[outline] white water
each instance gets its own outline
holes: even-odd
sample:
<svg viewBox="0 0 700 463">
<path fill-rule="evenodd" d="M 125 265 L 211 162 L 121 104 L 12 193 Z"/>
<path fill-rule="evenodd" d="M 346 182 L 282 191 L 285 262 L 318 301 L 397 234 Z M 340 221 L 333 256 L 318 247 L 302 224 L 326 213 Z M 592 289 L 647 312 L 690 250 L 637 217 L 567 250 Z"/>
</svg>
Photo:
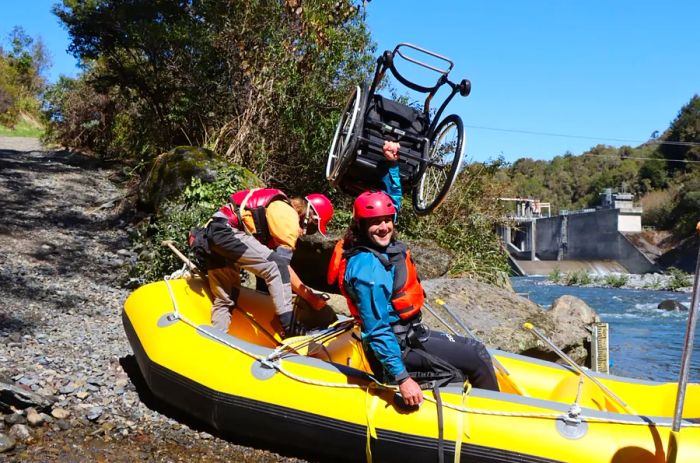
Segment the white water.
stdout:
<svg viewBox="0 0 700 463">
<path fill-rule="evenodd" d="M 511 280 L 517 293 L 528 293 L 531 300 L 548 308 L 555 299 L 566 294 L 578 297 L 594 308 L 604 322 L 609 323 L 611 370 L 613 374 L 644 379 L 676 382 L 678 378 L 688 312 L 666 311 L 657 308 L 658 303 L 667 299 L 674 299 L 690 307 L 691 294 L 662 291 L 626 289 L 574 287 L 538 284 L 545 279 L 533 277 L 518 277 Z M 691 360 L 690 381 L 700 383 L 700 337 L 696 334 L 693 352 Z"/>
</svg>

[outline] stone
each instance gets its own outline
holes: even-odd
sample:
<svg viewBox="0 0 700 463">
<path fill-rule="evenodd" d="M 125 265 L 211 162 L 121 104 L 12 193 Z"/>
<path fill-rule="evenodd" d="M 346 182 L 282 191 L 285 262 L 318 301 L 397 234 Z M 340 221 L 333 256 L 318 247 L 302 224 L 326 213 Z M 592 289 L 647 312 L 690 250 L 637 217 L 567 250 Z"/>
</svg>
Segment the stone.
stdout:
<svg viewBox="0 0 700 463">
<path fill-rule="evenodd" d="M 56 423 L 56 426 L 61 430 L 67 430 L 71 428 L 72 427 L 71 423 L 67 420 L 63 419 L 59 419 Z"/>
<path fill-rule="evenodd" d="M 87 416 L 88 420 L 93 421 L 97 420 L 102 414 L 103 412 L 103 408 L 101 407 L 92 407 L 88 412 Z"/>
<path fill-rule="evenodd" d="M 658 304 L 657 308 L 660 310 L 673 311 L 688 311 L 688 307 L 678 301 L 674 300 L 664 300 Z"/>
<path fill-rule="evenodd" d="M 76 391 L 76 386 L 75 384 L 71 382 L 59 388 L 59 393 L 64 394 L 70 394 Z"/>
<path fill-rule="evenodd" d="M 174 198 L 183 191 L 190 183 L 193 177 L 198 178 L 205 182 L 211 182 L 217 178 L 218 172 L 231 167 L 212 151 L 204 148 L 189 146 L 180 146 L 158 156 L 155 160 L 145 180 L 141 184 L 139 194 L 139 205 L 142 210 L 151 212 L 158 211 L 160 206 L 168 199 Z M 261 181 L 249 170 L 241 168 L 241 174 L 238 180 L 243 189 L 263 186 Z"/>
<path fill-rule="evenodd" d="M 11 413 L 13 414 L 6 415 L 4 419 L 4 420 L 6 424 L 11 426 L 17 424 L 25 424 L 27 421 L 26 417 L 20 413 Z"/>
<path fill-rule="evenodd" d="M 0 453 L 6 452 L 11 450 L 16 446 L 16 442 L 15 439 L 5 434 L 1 433 L 0 434 Z"/>
<path fill-rule="evenodd" d="M 55 402 L 55 398 L 41 395 L 10 383 L 0 381 L 0 408 L 9 408 L 13 406 L 19 408 L 35 407 L 39 409 L 49 408 Z M 20 380 L 25 375 L 18 375 Z"/>
<path fill-rule="evenodd" d="M 51 416 L 52 416 L 58 420 L 63 420 L 67 418 L 70 416 L 70 412 L 62 408 L 54 408 L 51 412 Z"/>
<path fill-rule="evenodd" d="M 8 433 L 9 436 L 20 442 L 26 442 L 30 440 L 32 436 L 32 434 L 28 426 L 24 424 L 14 424 L 10 429 Z"/>
<path fill-rule="evenodd" d="M 43 416 L 34 409 L 30 408 L 26 410 L 27 416 L 27 422 L 31 425 L 29 426 L 37 427 L 43 424 L 44 420 Z"/>
<path fill-rule="evenodd" d="M 572 311 L 579 314 L 578 318 L 571 316 L 565 316 L 566 310 L 547 311 L 531 301 L 519 296 L 511 291 L 465 278 L 442 278 L 422 281 L 427 294 L 426 302 L 444 320 L 463 333 L 446 310 L 447 307 L 456 315 L 489 347 L 552 361 L 558 360 L 557 356 L 539 342 L 533 334 L 521 327 L 526 322 L 532 323 L 555 342 L 559 348 L 569 355 L 577 362 L 583 364 L 587 361 L 589 334 L 585 327 L 595 317 L 595 313 L 591 308 L 585 309 L 576 304 Z M 431 328 L 443 331 L 449 331 L 427 310 L 423 310 L 423 319 Z M 446 308 L 440 307 L 435 301 L 438 297 L 446 303 Z"/>
</svg>

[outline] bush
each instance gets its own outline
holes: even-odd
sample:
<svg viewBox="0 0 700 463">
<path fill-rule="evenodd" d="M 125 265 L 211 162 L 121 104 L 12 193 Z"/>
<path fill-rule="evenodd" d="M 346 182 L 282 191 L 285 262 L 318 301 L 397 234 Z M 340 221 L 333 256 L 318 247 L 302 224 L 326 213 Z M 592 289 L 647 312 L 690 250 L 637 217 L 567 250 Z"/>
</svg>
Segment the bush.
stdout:
<svg viewBox="0 0 700 463">
<path fill-rule="evenodd" d="M 628 275 L 622 274 L 609 274 L 604 277 L 604 281 L 605 285 L 617 288 L 625 286 L 629 280 Z"/>
<path fill-rule="evenodd" d="M 400 231 L 410 239 L 431 239 L 440 246 L 453 252 L 456 257 L 450 273 L 454 275 L 463 275 L 498 285 L 502 284 L 503 274 L 509 272 L 506 253 L 495 231 L 495 226 L 503 221 L 505 214 L 498 201 L 482 198 L 496 198 L 501 195 L 494 185 L 493 177 L 500 164 L 498 162 L 489 164 L 476 163 L 466 166 L 455 182 L 448 197 L 437 212 L 424 217 L 417 217 L 413 212 L 408 198 L 404 199 L 404 204 L 399 215 Z"/>
<path fill-rule="evenodd" d="M 669 227 L 670 218 L 670 214 L 676 201 L 674 191 L 669 189 L 665 190 L 652 191 L 643 196 L 640 200 L 640 204 L 643 209 L 642 216 L 642 224 L 648 226 L 652 226 L 663 229 Z"/>
<path fill-rule="evenodd" d="M 579 271 L 569 272 L 565 275 L 563 282 L 568 286 L 582 286 L 587 285 L 592 283 L 592 279 L 590 275 L 584 270 L 577 270 Z"/>
<path fill-rule="evenodd" d="M 560 283 L 562 280 L 563 275 L 558 266 L 555 266 L 549 274 L 549 280 L 556 284 Z"/>
<path fill-rule="evenodd" d="M 675 267 L 671 267 L 667 270 L 671 277 L 667 285 L 669 290 L 675 291 L 692 285 L 691 280 L 689 274 Z"/>
</svg>

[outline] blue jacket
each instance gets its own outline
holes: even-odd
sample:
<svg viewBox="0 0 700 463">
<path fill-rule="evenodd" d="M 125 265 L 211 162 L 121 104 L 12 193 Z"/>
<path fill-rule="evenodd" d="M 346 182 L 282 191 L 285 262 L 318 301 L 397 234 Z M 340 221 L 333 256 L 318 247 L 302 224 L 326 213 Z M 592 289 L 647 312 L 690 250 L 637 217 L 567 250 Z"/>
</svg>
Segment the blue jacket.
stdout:
<svg viewBox="0 0 700 463">
<path fill-rule="evenodd" d="M 345 275 L 345 288 L 357 306 L 362 320 L 362 337 L 365 348 L 371 349 L 388 374 L 392 376 L 399 381 L 409 376 L 401 358 L 401 351 L 391 325 L 400 319 L 391 305 L 391 299 L 394 276 L 394 269 L 387 270 L 381 262 L 370 252 L 359 252 L 348 259 Z"/>
<path fill-rule="evenodd" d="M 382 176 L 382 182 L 384 186 L 384 192 L 390 196 L 398 212 L 401 206 L 402 198 L 402 187 L 400 181 L 398 161 L 390 162 L 386 161 L 380 166 L 382 167 L 386 166 L 386 171 Z"/>
</svg>

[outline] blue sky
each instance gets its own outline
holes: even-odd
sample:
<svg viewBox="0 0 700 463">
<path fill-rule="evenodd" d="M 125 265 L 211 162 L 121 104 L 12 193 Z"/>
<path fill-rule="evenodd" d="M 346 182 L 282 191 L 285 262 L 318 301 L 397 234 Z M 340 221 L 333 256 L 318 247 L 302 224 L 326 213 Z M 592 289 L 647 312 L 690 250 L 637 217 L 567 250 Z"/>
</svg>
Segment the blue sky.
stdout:
<svg viewBox="0 0 700 463">
<path fill-rule="evenodd" d="M 467 157 L 472 160 L 487 160 L 502 155 L 508 162 L 523 157 L 546 159 L 568 152 L 579 154 L 597 144 L 636 146 L 649 138 L 652 132 L 665 130 L 681 108 L 695 94 L 700 94 L 700 2 L 685 0 L 671 1 L 593 0 L 469 1 L 372 0 L 368 5 L 367 21 L 379 51 L 392 48 L 399 42 L 414 43 L 452 58 L 455 63 L 451 76 L 455 81 L 465 77 L 472 81 L 472 94 L 466 98 L 457 97 L 446 110 L 460 115 L 467 126 Z M 67 34 L 50 11 L 53 0 L 4 1 L 0 19 L 0 38 L 4 41 L 13 26 L 20 25 L 33 37 L 41 36 L 54 58 L 49 80 L 55 81 L 60 74 L 74 76 L 78 72 L 73 59 L 66 51 L 69 44 Z"/>
</svg>

